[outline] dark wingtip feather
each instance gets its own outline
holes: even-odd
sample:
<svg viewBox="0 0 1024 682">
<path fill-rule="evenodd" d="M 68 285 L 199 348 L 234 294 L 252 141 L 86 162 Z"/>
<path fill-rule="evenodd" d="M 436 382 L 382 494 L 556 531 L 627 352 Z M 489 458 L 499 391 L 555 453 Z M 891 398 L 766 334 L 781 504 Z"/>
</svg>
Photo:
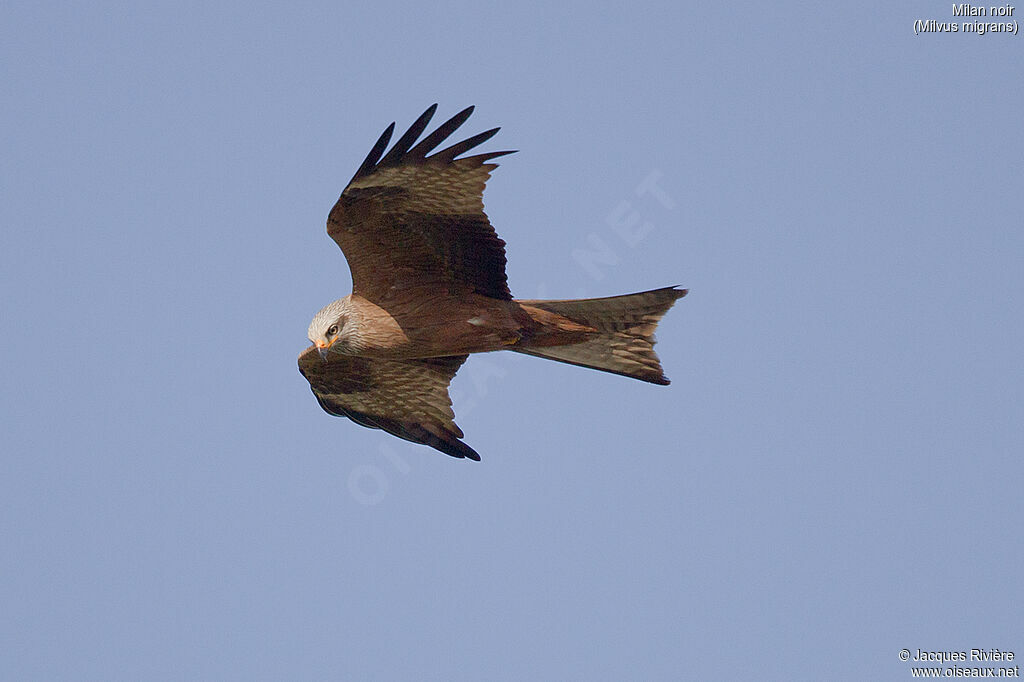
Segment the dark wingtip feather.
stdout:
<svg viewBox="0 0 1024 682">
<path fill-rule="evenodd" d="M 467 151 L 483 143 L 495 135 L 501 129 L 496 127 L 473 136 L 461 142 L 455 144 L 435 154 L 429 158 L 445 163 L 450 163 L 458 156 Z"/>
<path fill-rule="evenodd" d="M 418 160 L 422 160 L 442 142 L 447 138 L 467 120 L 474 110 L 475 106 L 469 106 L 458 113 L 445 122 L 408 152 L 408 156 Z"/>
<path fill-rule="evenodd" d="M 689 289 L 680 287 L 678 284 L 673 286 L 665 287 L 641 293 L 646 293 L 662 295 L 668 295 L 673 296 L 673 302 L 685 296 L 689 293 Z"/>
<path fill-rule="evenodd" d="M 440 433 L 425 428 L 419 425 L 405 424 L 400 432 L 391 431 L 394 435 L 426 445 L 452 457 L 469 459 L 480 462 L 480 456 L 474 449 L 458 438 L 461 430 L 457 433 L 443 429 Z"/>
<path fill-rule="evenodd" d="M 454 456 L 476 461 L 481 461 L 481 457 L 475 450 L 461 441 L 455 441 L 453 445 L 459 446 L 457 450 L 458 454 Z M 453 454 L 446 450 L 441 450 L 447 454 Z"/>
<path fill-rule="evenodd" d="M 353 180 L 367 175 L 373 171 L 385 149 L 395 129 L 395 124 L 393 121 L 381 135 L 353 177 Z"/>
<path fill-rule="evenodd" d="M 400 161 L 416 140 L 420 136 L 427 126 L 436 111 L 438 105 L 435 103 L 426 109 L 394 145 L 388 153 L 383 157 L 377 165 L 384 166 L 392 165 Z"/>
<path fill-rule="evenodd" d="M 482 164 L 492 159 L 519 152 L 517 150 L 505 150 L 507 151 L 490 152 L 467 157 L 463 157 L 460 161 L 474 161 Z"/>
</svg>

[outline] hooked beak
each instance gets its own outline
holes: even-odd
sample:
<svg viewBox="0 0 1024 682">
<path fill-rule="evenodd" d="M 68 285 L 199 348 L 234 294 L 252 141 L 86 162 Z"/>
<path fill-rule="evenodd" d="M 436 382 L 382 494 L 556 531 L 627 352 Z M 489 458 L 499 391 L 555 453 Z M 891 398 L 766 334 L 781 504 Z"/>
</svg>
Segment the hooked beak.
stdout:
<svg viewBox="0 0 1024 682">
<path fill-rule="evenodd" d="M 321 340 L 317 340 L 316 345 L 317 349 L 322 360 L 326 362 L 328 358 L 329 349 L 331 344 L 327 343 Z"/>
</svg>

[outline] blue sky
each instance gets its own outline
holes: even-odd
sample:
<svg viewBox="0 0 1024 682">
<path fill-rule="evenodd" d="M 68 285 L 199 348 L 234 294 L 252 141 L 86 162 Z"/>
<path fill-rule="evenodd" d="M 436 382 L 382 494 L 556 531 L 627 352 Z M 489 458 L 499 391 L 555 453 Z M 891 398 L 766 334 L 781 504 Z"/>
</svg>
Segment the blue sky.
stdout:
<svg viewBox="0 0 1024 682">
<path fill-rule="evenodd" d="M 950 3 L 748 3 L 510 4 L 492 9 L 478 3 L 158 4 L 6 3 L 0 13 L 2 172 L 0 431 L 0 677 L 12 679 L 901 679 L 911 675 L 898 650 L 1024 649 L 1021 637 L 1024 329 L 1021 316 L 1024 59 L 1017 35 L 914 35 L 915 19 L 952 20 Z M 691 289 L 661 324 L 658 349 L 672 385 L 665 388 L 509 353 L 472 357 L 452 384 L 457 418 L 482 463 L 455 460 L 322 413 L 294 364 L 313 313 L 351 288 L 344 258 L 323 231 L 328 210 L 382 129 L 394 119 L 403 128 L 434 101 L 442 118 L 475 103 L 466 133 L 503 126 L 487 148 L 521 150 L 502 160 L 484 196 L 490 218 L 508 245 L 510 287 L 522 298 L 612 295 L 677 284 Z"/>
</svg>

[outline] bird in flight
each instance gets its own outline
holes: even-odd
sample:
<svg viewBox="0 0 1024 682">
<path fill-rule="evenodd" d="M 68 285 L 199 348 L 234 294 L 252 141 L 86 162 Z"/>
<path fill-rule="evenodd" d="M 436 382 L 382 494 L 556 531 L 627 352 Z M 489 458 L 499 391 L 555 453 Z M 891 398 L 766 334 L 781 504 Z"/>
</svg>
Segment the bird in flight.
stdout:
<svg viewBox="0 0 1024 682">
<path fill-rule="evenodd" d="M 417 143 L 437 108 L 430 106 L 387 151 L 395 123 L 383 132 L 329 213 L 326 231 L 346 255 L 353 282 L 352 293 L 325 306 L 314 316 L 307 333 L 312 345 L 298 357 L 298 366 L 324 411 L 460 458 L 481 459 L 462 439 L 464 434 L 456 424 L 447 386 L 470 353 L 509 350 L 665 385 L 669 383 L 653 349 L 655 328 L 664 314 L 688 290 L 672 287 L 606 298 L 566 300 L 513 300 L 506 279 L 504 246 L 484 212 L 482 193 L 496 164 L 490 162 L 511 150 L 463 156 L 499 131 L 496 127 L 434 152 L 472 113 L 473 107 L 465 108 Z"/>
</svg>

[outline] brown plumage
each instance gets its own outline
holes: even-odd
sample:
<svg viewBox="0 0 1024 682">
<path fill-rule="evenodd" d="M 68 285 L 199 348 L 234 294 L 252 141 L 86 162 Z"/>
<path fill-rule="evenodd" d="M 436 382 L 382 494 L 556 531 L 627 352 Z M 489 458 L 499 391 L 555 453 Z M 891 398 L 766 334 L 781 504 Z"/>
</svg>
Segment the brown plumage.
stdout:
<svg viewBox="0 0 1024 682">
<path fill-rule="evenodd" d="M 505 349 L 610 372 L 658 384 L 669 384 L 653 349 L 655 328 L 663 315 L 688 290 L 671 288 L 599 299 L 548 301 L 512 300 L 505 273 L 505 243 L 498 237 L 483 210 L 482 193 L 490 173 L 497 165 L 488 161 L 511 152 L 493 152 L 458 158 L 497 133 L 497 127 L 432 154 L 474 111 L 469 106 L 416 144 L 437 108 L 431 105 L 385 155 L 395 124 L 385 130 L 330 212 L 326 230 L 344 252 L 352 273 L 353 293 L 326 306 L 314 318 L 308 332 L 313 345 L 299 356 L 299 368 L 325 411 L 456 456 L 479 460 L 479 455 L 461 440 L 463 433 L 455 423 L 447 386 L 469 354 Z"/>
</svg>

